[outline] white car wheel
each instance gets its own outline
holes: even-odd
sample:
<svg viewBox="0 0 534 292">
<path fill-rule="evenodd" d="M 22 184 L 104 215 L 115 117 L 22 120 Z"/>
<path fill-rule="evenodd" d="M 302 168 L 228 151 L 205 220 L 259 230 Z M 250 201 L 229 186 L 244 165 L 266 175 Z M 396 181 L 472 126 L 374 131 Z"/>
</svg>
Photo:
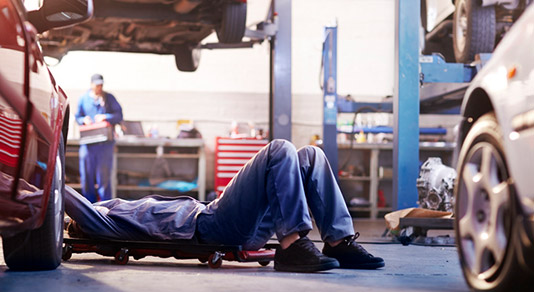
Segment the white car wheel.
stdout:
<svg viewBox="0 0 534 292">
<path fill-rule="evenodd" d="M 518 265 L 514 248 L 515 240 L 513 234 L 516 211 L 514 192 L 506 163 L 502 142 L 502 136 L 500 128 L 493 114 L 487 114 L 479 119 L 473 126 L 463 143 L 458 163 L 458 180 L 455 190 L 456 201 L 455 212 L 455 227 L 458 250 L 464 276 L 469 286 L 478 291 L 498 291 L 521 282 L 523 275 Z"/>
</svg>

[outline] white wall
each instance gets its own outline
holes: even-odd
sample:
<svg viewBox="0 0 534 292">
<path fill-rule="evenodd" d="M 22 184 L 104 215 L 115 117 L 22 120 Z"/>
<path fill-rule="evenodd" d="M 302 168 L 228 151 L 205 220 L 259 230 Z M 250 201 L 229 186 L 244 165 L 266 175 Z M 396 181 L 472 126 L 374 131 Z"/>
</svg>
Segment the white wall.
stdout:
<svg viewBox="0 0 534 292">
<path fill-rule="evenodd" d="M 98 71 L 105 76 L 105 89 L 115 94 L 124 109 L 126 119 L 145 121 L 145 126 L 158 125 L 161 133 L 172 137 L 177 134 L 175 126 L 178 119 L 194 119 L 206 140 L 208 155 L 212 155 L 208 162 L 208 178 L 212 177 L 212 156 L 215 136 L 227 135 L 232 119 L 245 123 L 249 121 L 261 126 L 266 126 L 268 117 L 269 49 L 267 43 L 247 49 L 203 51 L 199 70 L 194 73 L 179 72 L 175 66 L 173 57 L 147 54 L 92 52 L 70 52 L 60 64 L 52 68 L 53 74 L 71 98 L 72 108 L 76 106 L 78 97 L 89 85 L 90 76 Z M 298 147 L 307 144 L 312 134 L 322 134 L 322 95 L 319 85 L 319 74 L 324 26 L 334 21 L 338 22 L 338 94 L 349 94 L 361 100 L 378 100 L 393 93 L 394 43 L 394 0 L 294 0 L 292 18 L 292 117 L 293 121 L 292 140 Z M 248 24 L 257 22 L 265 17 L 270 0 L 249 0 L 248 5 Z M 215 41 L 215 37 L 211 36 L 205 41 Z"/>
<path fill-rule="evenodd" d="M 393 86 L 394 12 L 394 0 L 293 0 L 293 93 L 320 93 L 318 82 L 324 26 L 337 20 L 339 27 L 339 91 L 359 95 L 381 96 L 391 94 Z M 65 88 L 83 88 L 88 84 L 89 76 L 96 72 L 102 72 L 106 78 L 106 87 L 111 90 L 124 89 L 167 91 L 234 92 L 268 92 L 268 45 L 265 43 L 252 49 L 220 50 L 203 50 L 201 64 L 198 71 L 194 73 L 184 73 L 176 70 L 173 57 L 147 54 L 92 52 L 70 52 L 53 70 L 56 77 Z M 270 0 L 253 0 L 248 3 L 248 24 L 256 23 L 265 17 Z M 211 35 L 206 41 L 216 41 L 215 35 Z"/>
</svg>

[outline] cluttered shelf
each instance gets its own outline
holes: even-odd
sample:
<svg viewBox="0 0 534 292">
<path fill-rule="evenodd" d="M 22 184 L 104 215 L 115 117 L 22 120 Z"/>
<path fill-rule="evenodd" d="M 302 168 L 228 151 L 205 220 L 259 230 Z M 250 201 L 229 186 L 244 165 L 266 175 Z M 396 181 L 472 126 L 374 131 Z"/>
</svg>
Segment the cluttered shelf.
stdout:
<svg viewBox="0 0 534 292">
<path fill-rule="evenodd" d="M 198 154 L 174 154 L 176 153 L 158 155 L 154 153 L 155 154 L 149 153 L 117 153 L 117 158 L 135 158 L 133 159 L 142 158 L 153 159 L 157 157 L 173 159 L 176 158 L 189 158 L 193 159 L 198 158 L 201 156 Z"/>
<path fill-rule="evenodd" d="M 177 190 L 166 188 L 164 188 L 156 186 L 149 186 L 129 185 L 117 185 L 116 188 L 120 191 L 137 191 L 135 190 L 142 191 L 175 191 Z M 82 189 L 81 188 L 81 184 L 77 183 L 69 183 L 68 185 L 72 188 L 78 190 Z M 193 188 L 189 191 L 197 192 L 199 188 Z"/>
<path fill-rule="evenodd" d="M 340 176 L 339 178 L 340 180 L 357 181 L 367 181 L 371 180 L 371 177 L 367 176 L 354 176 L 351 175 L 347 176 Z"/>
<path fill-rule="evenodd" d="M 354 142 L 352 144 L 348 141 L 342 143 L 338 143 L 338 149 L 354 149 L 369 150 L 373 149 L 384 150 L 393 150 L 393 143 L 358 143 Z M 420 142 L 418 147 L 422 150 L 427 150 L 452 151 L 455 149 L 456 143 L 452 142 Z"/>
<path fill-rule="evenodd" d="M 176 138 L 178 139 L 164 138 L 141 137 L 133 136 L 122 136 L 115 140 L 115 145 L 120 146 L 133 146 L 131 147 L 140 146 L 151 146 L 155 147 L 159 146 L 170 147 L 172 146 L 177 147 L 203 147 L 204 143 L 202 138 Z M 67 142 L 67 146 L 78 146 L 81 144 L 79 139 L 69 139 Z"/>
<path fill-rule="evenodd" d="M 116 146 L 134 147 L 138 146 L 153 147 L 161 146 L 166 147 L 203 147 L 204 143 L 202 138 L 179 138 L 175 139 L 165 138 L 139 137 L 133 136 L 125 136 L 116 140 Z"/>
<path fill-rule="evenodd" d="M 115 143 L 114 164 L 112 171 L 112 188 L 114 197 L 125 198 L 137 197 L 159 192 L 167 194 L 173 191 L 179 193 L 188 193 L 193 192 L 197 194 L 199 200 L 205 200 L 205 160 L 204 143 L 201 138 L 179 138 L 175 139 L 144 137 L 125 136 L 117 139 Z M 78 151 L 80 144 L 79 140 L 69 140 L 66 149 L 66 155 L 67 183 L 74 188 L 80 189 L 78 167 Z"/>
<path fill-rule="evenodd" d="M 177 190 L 153 186 L 148 186 L 130 185 L 117 185 L 117 191 L 140 191 L 144 192 L 145 191 L 158 191 L 162 192 L 169 191 L 175 191 Z M 196 188 L 192 188 L 192 189 L 188 191 L 198 191 L 198 189 Z"/>
<path fill-rule="evenodd" d="M 354 141 L 348 141 L 338 144 L 338 150 L 339 165 L 338 176 L 341 190 L 345 198 L 347 205 L 353 216 L 360 216 L 376 218 L 386 212 L 392 211 L 394 206 L 395 198 L 393 198 L 393 143 L 358 143 Z M 449 142 L 419 142 L 420 160 L 424 161 L 429 157 L 441 157 L 445 163 L 450 163 L 455 146 L 455 143 Z"/>
</svg>

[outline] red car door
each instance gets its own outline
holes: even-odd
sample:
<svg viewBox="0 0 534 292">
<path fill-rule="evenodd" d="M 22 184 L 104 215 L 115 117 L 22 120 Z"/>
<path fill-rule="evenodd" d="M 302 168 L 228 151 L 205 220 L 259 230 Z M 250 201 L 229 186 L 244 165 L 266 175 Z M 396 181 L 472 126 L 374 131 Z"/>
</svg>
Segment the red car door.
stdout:
<svg viewBox="0 0 534 292">
<path fill-rule="evenodd" d="M 44 218 L 44 207 L 48 200 L 49 193 L 56 159 L 57 143 L 62 127 L 55 135 L 53 127 L 58 127 L 59 98 L 36 42 L 34 28 L 24 19 L 23 8 L 19 1 L 0 0 L 0 80 L 0 220 L 3 226 L 1 232 L 4 236 L 10 232 L 38 227 Z"/>
</svg>

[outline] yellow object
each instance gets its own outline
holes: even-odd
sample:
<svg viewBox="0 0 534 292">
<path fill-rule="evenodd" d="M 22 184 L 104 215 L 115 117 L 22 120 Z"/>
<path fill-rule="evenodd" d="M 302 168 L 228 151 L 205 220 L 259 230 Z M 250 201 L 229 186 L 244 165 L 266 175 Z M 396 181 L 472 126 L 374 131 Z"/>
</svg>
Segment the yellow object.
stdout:
<svg viewBox="0 0 534 292">
<path fill-rule="evenodd" d="M 193 121 L 188 119 L 181 119 L 177 121 L 177 125 L 178 129 L 182 124 L 193 124 Z"/>
<path fill-rule="evenodd" d="M 361 130 L 358 135 L 358 136 L 356 140 L 357 143 L 365 143 L 366 141 L 366 137 L 363 131 L 364 130 Z"/>
</svg>

